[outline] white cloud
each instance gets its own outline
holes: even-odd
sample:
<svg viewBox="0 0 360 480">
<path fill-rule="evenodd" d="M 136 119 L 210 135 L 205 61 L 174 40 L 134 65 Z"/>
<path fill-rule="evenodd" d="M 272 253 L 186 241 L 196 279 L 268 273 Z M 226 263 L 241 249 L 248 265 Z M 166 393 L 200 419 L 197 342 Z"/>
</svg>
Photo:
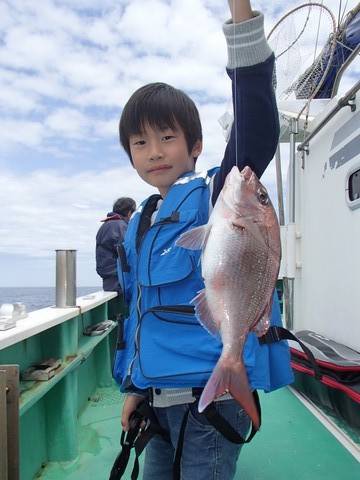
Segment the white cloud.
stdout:
<svg viewBox="0 0 360 480">
<path fill-rule="evenodd" d="M 24 177 L 20 177 L 9 173 L 1 175 L 0 182 L 0 217 L 12 220 L 0 225 L 0 253 L 23 254 L 36 257 L 49 256 L 57 248 L 76 248 L 84 255 L 93 255 L 96 230 L 100 227 L 100 221 L 112 207 L 114 200 L 121 196 L 130 196 L 138 202 L 155 191 L 140 180 L 135 171 L 131 166 L 99 172 L 85 172 L 69 177 L 54 171 L 37 171 Z"/>
<path fill-rule="evenodd" d="M 90 123 L 88 117 L 80 112 L 74 109 L 66 108 L 62 108 L 49 115 L 46 120 L 46 124 L 52 131 L 52 135 L 58 135 L 65 136 L 73 138 L 80 138 L 84 136 L 88 133 L 90 127 Z"/>
<path fill-rule="evenodd" d="M 200 116 L 203 127 L 203 151 L 197 163 L 197 167 L 199 170 L 203 170 L 219 165 L 223 157 L 226 144 L 222 129 L 218 121 L 219 117 L 226 111 L 226 103 L 221 104 L 205 104 L 199 108 Z"/>
<path fill-rule="evenodd" d="M 99 137 L 106 137 L 117 138 L 118 135 L 119 117 L 115 117 L 109 120 L 99 121 L 98 121 L 96 125 L 95 126 L 96 132 Z"/>
<path fill-rule="evenodd" d="M 5 118 L 0 120 L 0 142 L 3 148 L 11 147 L 11 145 L 21 145 L 29 147 L 36 147 L 40 145 L 45 135 L 44 127 L 40 122 L 15 120 L 10 118 Z"/>
<path fill-rule="evenodd" d="M 35 111 L 37 108 L 36 96 L 28 97 L 25 93 L 20 91 L 16 91 L 9 85 L 3 85 L 0 91 L 0 108 L 2 111 L 11 112 L 17 114 L 25 114 L 32 111 Z"/>
</svg>

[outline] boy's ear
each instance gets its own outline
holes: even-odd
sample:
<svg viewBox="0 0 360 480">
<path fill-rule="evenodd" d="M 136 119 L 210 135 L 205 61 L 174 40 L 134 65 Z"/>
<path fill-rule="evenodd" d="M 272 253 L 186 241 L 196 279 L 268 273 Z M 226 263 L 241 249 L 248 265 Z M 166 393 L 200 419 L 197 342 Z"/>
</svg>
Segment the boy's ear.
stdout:
<svg viewBox="0 0 360 480">
<path fill-rule="evenodd" d="M 201 140 L 197 140 L 194 145 L 192 150 L 191 155 L 194 158 L 196 158 L 201 154 L 202 150 L 202 142 Z"/>
</svg>

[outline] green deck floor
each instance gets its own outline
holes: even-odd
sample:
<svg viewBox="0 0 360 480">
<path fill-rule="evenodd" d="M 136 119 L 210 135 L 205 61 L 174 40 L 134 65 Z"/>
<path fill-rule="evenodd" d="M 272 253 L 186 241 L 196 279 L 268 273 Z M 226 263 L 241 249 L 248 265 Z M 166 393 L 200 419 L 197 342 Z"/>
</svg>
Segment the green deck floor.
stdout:
<svg viewBox="0 0 360 480">
<path fill-rule="evenodd" d="M 289 390 L 283 389 L 268 395 L 262 395 L 263 425 L 261 430 L 249 445 L 244 447 L 241 454 L 237 471 L 236 480 L 334 480 L 360 480 L 360 464 L 356 460 L 301 403 Z M 88 406 L 81 416 L 81 429 L 79 433 L 81 451 L 78 460 L 70 464 L 48 464 L 36 478 L 43 480 L 86 480 L 90 479 L 107 480 L 112 463 L 118 452 L 121 404 L 119 394 L 116 388 L 99 389 L 91 399 Z M 129 474 L 125 480 L 131 479 Z"/>
</svg>

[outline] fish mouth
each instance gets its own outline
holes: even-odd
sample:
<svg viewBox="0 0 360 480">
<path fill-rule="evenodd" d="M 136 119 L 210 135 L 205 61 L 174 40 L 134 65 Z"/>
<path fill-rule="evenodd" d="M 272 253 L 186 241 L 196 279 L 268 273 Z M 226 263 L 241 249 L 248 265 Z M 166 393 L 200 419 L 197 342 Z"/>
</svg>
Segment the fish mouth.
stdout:
<svg viewBox="0 0 360 480">
<path fill-rule="evenodd" d="M 246 182 L 250 183 L 250 182 L 254 175 L 254 173 L 250 167 L 249 166 L 245 166 L 240 173 L 240 174 L 245 181 Z"/>
</svg>

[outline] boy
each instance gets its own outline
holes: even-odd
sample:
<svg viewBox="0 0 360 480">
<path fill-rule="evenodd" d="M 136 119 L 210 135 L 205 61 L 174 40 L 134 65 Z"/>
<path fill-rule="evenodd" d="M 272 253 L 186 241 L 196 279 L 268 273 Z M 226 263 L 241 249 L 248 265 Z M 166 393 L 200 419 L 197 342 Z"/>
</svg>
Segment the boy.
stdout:
<svg viewBox="0 0 360 480">
<path fill-rule="evenodd" d="M 189 303 L 203 285 L 199 263 L 200 253 L 176 247 L 174 242 L 184 231 L 206 223 L 228 172 L 236 163 L 241 170 L 247 164 L 260 176 L 274 155 L 279 132 L 278 119 L 272 83 L 274 57 L 264 37 L 262 15 L 251 10 L 249 0 L 229 0 L 232 19 L 223 26 L 228 46 L 228 73 L 232 81 L 235 120 L 220 169 L 213 169 L 203 174 L 194 173 L 195 163 L 202 150 L 202 134 L 198 112 L 193 102 L 182 92 L 164 84 L 150 84 L 136 91 L 125 106 L 120 121 L 120 141 L 141 178 L 158 189 L 160 195 L 153 195 L 143 203 L 131 220 L 124 244 L 121 278 L 129 305 L 129 317 L 125 323 L 125 348 L 117 352 L 114 370 L 115 377 L 127 394 L 122 413 L 123 430 L 129 430 L 129 417 L 144 397 L 149 396 L 159 423 L 170 434 L 170 443 L 157 434 L 146 448 L 144 480 L 163 480 L 172 478 L 173 460 L 180 436 L 184 438 L 181 462 L 181 478 L 185 480 L 233 479 L 241 446 L 229 441 L 197 410 L 196 391 L 204 387 L 221 352 L 221 343 L 200 326 Z M 283 342 L 260 346 L 255 334 L 249 334 L 243 356 L 251 386 L 269 391 L 292 382 L 287 345 Z M 214 403 L 216 410 L 244 438 L 251 422 L 241 407 L 227 394 Z M 279 322 L 278 304 L 274 305 L 272 323 Z M 187 417 L 185 430 L 180 426 Z"/>
</svg>

